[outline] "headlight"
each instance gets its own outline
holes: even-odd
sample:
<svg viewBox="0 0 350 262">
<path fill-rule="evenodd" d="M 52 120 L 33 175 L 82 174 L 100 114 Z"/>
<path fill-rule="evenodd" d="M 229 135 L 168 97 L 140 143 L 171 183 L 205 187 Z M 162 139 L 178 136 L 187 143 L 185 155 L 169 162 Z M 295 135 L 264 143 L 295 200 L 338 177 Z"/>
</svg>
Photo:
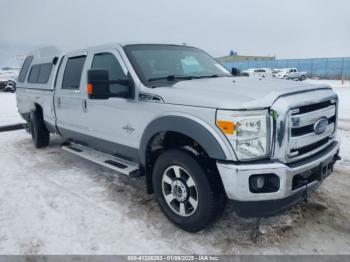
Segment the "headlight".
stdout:
<svg viewBox="0 0 350 262">
<path fill-rule="evenodd" d="M 225 135 L 231 143 L 239 160 L 247 160 L 263 158 L 270 154 L 270 124 L 268 110 L 250 111 L 240 111 L 218 110 L 217 115 L 216 124 Z"/>
</svg>

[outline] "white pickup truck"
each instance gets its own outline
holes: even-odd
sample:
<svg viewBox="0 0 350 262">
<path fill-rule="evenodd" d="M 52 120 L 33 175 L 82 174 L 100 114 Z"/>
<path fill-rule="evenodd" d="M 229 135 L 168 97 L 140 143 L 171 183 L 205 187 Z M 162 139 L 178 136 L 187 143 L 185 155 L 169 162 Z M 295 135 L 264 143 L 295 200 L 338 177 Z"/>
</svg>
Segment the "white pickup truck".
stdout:
<svg viewBox="0 0 350 262">
<path fill-rule="evenodd" d="M 244 76 L 259 78 L 271 78 L 273 76 L 272 71 L 272 69 L 268 68 L 250 68 L 252 69 L 243 70 L 241 75 Z"/>
<path fill-rule="evenodd" d="M 285 68 L 281 69 L 277 69 L 280 71 L 275 75 L 275 78 L 282 79 L 293 80 L 297 80 L 301 81 L 305 80 L 307 76 L 307 72 L 301 72 L 296 68 Z"/>
<path fill-rule="evenodd" d="M 53 48 L 44 48 L 29 54 L 25 60 L 18 78 L 16 95 L 19 112 L 27 122 L 35 147 L 41 148 L 49 145 L 50 133 L 56 133 L 64 139 L 63 149 L 131 177 L 146 176 L 146 186 L 148 193 L 154 193 L 160 207 L 168 219 L 186 231 L 196 232 L 204 228 L 218 217 L 224 209 L 227 200 L 233 201 L 236 212 L 241 216 L 263 217 L 277 214 L 308 198 L 332 172 L 334 164 L 339 157 L 339 143 L 336 136 L 338 97 L 329 86 L 304 84 L 299 82 L 239 77 L 232 77 L 226 69 L 204 51 L 190 46 L 155 44 L 110 44 L 75 51 L 64 54 Z"/>
</svg>

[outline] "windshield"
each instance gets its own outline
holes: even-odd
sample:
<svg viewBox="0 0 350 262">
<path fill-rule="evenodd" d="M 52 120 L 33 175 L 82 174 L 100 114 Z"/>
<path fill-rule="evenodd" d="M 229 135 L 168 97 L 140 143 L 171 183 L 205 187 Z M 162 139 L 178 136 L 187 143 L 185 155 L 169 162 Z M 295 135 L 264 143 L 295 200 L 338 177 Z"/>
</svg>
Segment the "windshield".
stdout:
<svg viewBox="0 0 350 262">
<path fill-rule="evenodd" d="M 231 76 L 229 72 L 220 64 L 218 62 L 203 51 L 199 49 L 185 46 L 167 45 L 129 45 L 124 47 L 128 57 L 142 82 L 148 87 L 165 86 L 170 86 L 174 84 L 178 81 L 184 81 L 199 78 L 212 77 Z"/>
</svg>

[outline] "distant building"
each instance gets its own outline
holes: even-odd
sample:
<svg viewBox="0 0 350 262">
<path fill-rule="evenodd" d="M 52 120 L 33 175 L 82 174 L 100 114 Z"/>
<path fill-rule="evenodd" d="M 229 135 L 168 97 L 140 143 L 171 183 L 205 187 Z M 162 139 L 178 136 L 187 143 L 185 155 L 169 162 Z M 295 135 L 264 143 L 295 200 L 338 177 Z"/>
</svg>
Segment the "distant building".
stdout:
<svg viewBox="0 0 350 262">
<path fill-rule="evenodd" d="M 272 61 L 276 59 L 276 57 L 274 56 L 252 56 L 238 55 L 237 52 L 231 51 L 230 50 L 230 55 L 221 57 L 218 57 L 217 60 L 222 63 L 227 63 L 241 61 Z"/>
</svg>

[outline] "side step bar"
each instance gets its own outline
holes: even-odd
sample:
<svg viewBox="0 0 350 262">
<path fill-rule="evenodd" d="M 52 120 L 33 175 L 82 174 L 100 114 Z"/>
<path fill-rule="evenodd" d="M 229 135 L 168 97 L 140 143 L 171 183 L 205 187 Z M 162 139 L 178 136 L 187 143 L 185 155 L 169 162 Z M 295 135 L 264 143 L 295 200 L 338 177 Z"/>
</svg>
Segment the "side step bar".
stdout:
<svg viewBox="0 0 350 262">
<path fill-rule="evenodd" d="M 132 177 L 137 177 L 142 175 L 139 170 L 138 164 L 106 154 L 77 144 L 71 143 L 72 144 L 62 146 L 62 149 L 66 151 L 74 154 L 91 161 L 123 174 Z"/>
</svg>

